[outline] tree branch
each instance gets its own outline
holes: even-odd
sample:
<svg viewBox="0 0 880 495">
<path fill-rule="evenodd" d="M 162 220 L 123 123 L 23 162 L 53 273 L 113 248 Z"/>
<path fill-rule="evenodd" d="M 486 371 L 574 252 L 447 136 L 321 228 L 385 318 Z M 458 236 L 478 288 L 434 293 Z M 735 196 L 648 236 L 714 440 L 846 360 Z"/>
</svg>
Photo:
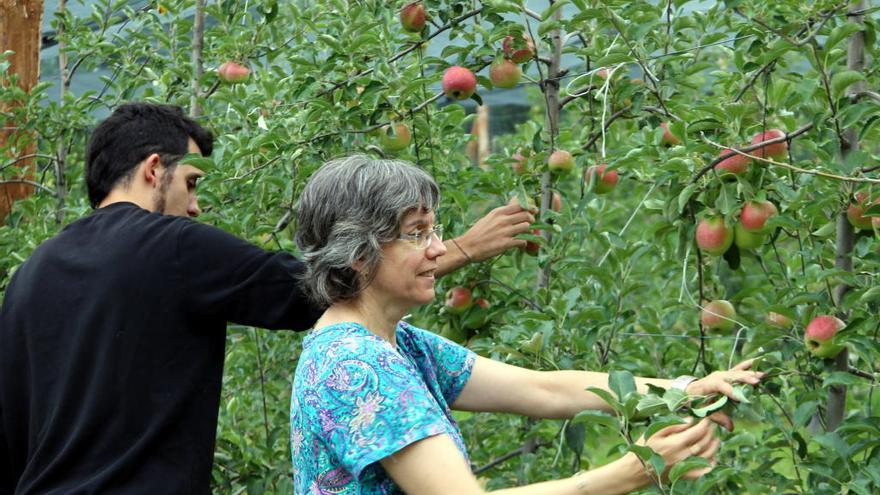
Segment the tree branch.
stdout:
<svg viewBox="0 0 880 495">
<path fill-rule="evenodd" d="M 440 34 L 448 30 L 467 19 L 475 16 L 482 12 L 483 8 L 478 8 L 462 15 L 450 21 L 449 23 L 433 32 L 430 36 L 413 44 L 409 47 L 399 52 L 385 62 L 390 64 L 395 62 L 410 53 L 418 49 L 424 44 Z M 323 96 L 333 92 L 357 78 L 368 75 L 375 71 L 375 68 L 369 68 L 345 80 L 336 83 L 331 87 L 320 92 L 317 96 Z"/>
<path fill-rule="evenodd" d="M 631 108 L 629 105 L 613 114 L 606 120 L 603 130 L 607 131 L 610 126 L 616 119 L 620 118 L 626 114 Z M 582 149 L 587 149 L 591 146 L 601 137 L 602 133 L 601 131 L 596 131 L 590 138 L 582 147 Z"/>
<path fill-rule="evenodd" d="M 43 185 L 33 181 L 25 179 L 11 179 L 7 180 L 0 180 L 0 185 L 9 184 L 22 184 L 29 185 L 38 189 L 46 192 L 53 196 L 56 194 L 55 191 Z"/>
<path fill-rule="evenodd" d="M 722 161 L 737 154 L 743 155 L 752 158 L 758 158 L 746 153 L 763 147 L 772 144 L 790 141 L 813 128 L 813 124 L 808 124 L 798 130 L 781 137 L 769 140 L 741 148 L 734 148 L 726 147 L 705 138 L 703 138 L 706 142 L 722 149 L 730 149 L 731 151 L 720 156 L 715 159 L 698 172 L 688 183 L 693 184 L 716 165 Z M 776 161 L 772 163 L 778 164 Z"/>
</svg>

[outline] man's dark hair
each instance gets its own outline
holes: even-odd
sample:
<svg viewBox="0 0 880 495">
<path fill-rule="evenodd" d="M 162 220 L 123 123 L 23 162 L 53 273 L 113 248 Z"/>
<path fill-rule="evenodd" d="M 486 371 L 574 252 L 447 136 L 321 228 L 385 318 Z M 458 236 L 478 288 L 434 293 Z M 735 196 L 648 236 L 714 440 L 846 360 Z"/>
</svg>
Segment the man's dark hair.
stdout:
<svg viewBox="0 0 880 495">
<path fill-rule="evenodd" d="M 195 121 L 185 115 L 179 106 L 146 103 L 128 103 L 117 108 L 112 115 L 99 124 L 91 134 L 86 153 L 86 179 L 90 204 L 95 209 L 116 185 L 131 179 L 135 167 L 152 153 L 157 153 L 164 157 L 174 156 L 178 159 L 187 153 L 189 137 L 197 144 L 203 156 L 210 156 L 213 148 L 213 136 Z M 162 162 L 167 168 L 176 164 Z"/>
</svg>

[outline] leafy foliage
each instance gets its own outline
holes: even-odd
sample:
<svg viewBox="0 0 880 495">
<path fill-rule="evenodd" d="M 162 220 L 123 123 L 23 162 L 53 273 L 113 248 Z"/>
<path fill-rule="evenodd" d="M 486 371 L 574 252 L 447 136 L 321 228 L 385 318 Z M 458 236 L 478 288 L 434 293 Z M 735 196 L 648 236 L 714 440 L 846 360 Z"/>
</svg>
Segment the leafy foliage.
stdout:
<svg viewBox="0 0 880 495">
<path fill-rule="evenodd" d="M 208 5 L 199 103 L 203 122 L 218 135 L 211 172 L 200 188 L 204 220 L 267 248 L 294 251 L 295 203 L 306 179 L 326 158 L 356 151 L 385 156 L 375 131 L 391 121 L 409 124 L 414 143 L 394 156 L 413 161 L 436 177 L 444 194 L 440 218 L 449 233 L 461 234 L 474 220 L 513 195 L 541 198 L 543 182 L 563 196 L 562 211 L 543 210 L 536 225 L 547 235 L 527 237 L 542 246 L 537 258 L 518 251 L 463 269 L 439 281 L 438 292 L 463 284 L 492 304 L 454 316 L 436 303 L 417 310 L 410 321 L 465 343 L 482 355 L 537 369 L 585 369 L 613 371 L 607 400 L 616 413 L 584 412 L 569 422 L 537 421 L 502 415 L 458 414 L 476 467 L 529 443 L 537 448 L 481 474 L 490 488 L 566 476 L 633 450 L 660 472 L 656 456 L 633 441 L 677 420 L 674 413 L 706 414 L 729 403 L 690 403 L 675 391 L 635 394 L 631 376 L 674 376 L 726 368 L 743 357 L 760 356 L 770 379 L 733 409 L 739 428 L 726 437 L 717 468 L 698 482 L 677 480 L 699 460 L 673 470 L 663 493 L 877 493 L 880 489 L 880 418 L 877 414 L 878 244 L 876 232 L 846 230 L 845 210 L 859 189 L 880 196 L 875 180 L 880 116 L 876 65 L 847 66 L 848 43 L 862 36 L 869 60 L 876 60 L 876 4 L 866 5 L 863 25 L 847 19 L 847 1 L 714 2 L 626 0 L 547 2 L 528 15 L 520 1 L 427 0 L 430 22 L 421 34 L 404 33 L 387 1 L 220 1 Z M 0 287 L 38 244 L 89 211 L 83 184 L 83 145 L 91 127 L 118 103 L 135 98 L 189 106 L 192 95 L 192 0 L 161 0 L 135 10 L 120 0 L 97 0 L 89 16 L 56 15 L 74 80 L 89 71 L 105 71 L 100 91 L 68 92 L 57 102 L 58 81 L 49 75 L 27 95 L 4 88 L 0 104 L 18 101 L 7 116 L 39 141 L 38 181 L 47 188 L 18 203 L 0 230 Z M 244 328 L 230 329 L 214 474 L 217 493 L 291 493 L 287 424 L 290 382 L 302 336 Z M 539 58 L 550 60 L 557 33 L 565 38 L 562 71 L 553 76 L 544 62 L 530 61 L 520 91 L 531 110 L 511 135 L 496 136 L 484 167 L 473 166 L 465 151 L 471 114 L 460 104 L 434 104 L 443 70 L 452 64 L 472 67 L 485 97 L 491 84 L 481 72 L 500 51 L 503 37 L 526 33 L 535 39 Z M 745 200 L 770 199 L 780 208 L 766 243 L 756 250 L 733 250 L 723 258 L 701 254 L 693 242 L 696 219 L 713 210 L 733 225 Z M 754 161 L 746 174 L 724 181 L 712 167 L 721 147 L 744 147 L 755 133 L 775 127 L 792 134 L 785 166 Z M 802 328 L 818 314 L 845 314 L 848 367 L 812 358 L 802 343 Z M 738 313 L 734 334 L 709 336 L 698 324 L 702 299 L 732 300 Z M 598 162 L 622 174 L 615 192 L 600 196 L 585 186 L 581 173 Z M 549 176 L 544 162 L 554 148 L 572 151 L 578 164 L 573 174 Z M 252 69 L 247 83 L 221 84 L 214 69 L 227 60 L 236 60 Z M 837 430 L 825 431 L 829 391 L 846 389 L 844 418 Z M 562 104 L 558 126 L 547 122 L 548 94 L 558 87 Z M 519 149 L 532 151 L 524 176 L 512 172 L 510 156 Z M 850 237 L 852 269 L 835 266 L 838 244 Z M 792 317 L 795 326 L 784 330 L 765 323 L 769 310 Z M 666 122 L 683 144 L 663 147 L 660 122 Z M 58 146 L 68 149 L 62 180 L 57 176 Z M 17 168 L 3 164 L 0 178 L 13 178 Z M 607 80 L 596 75 L 598 67 L 613 69 Z M 840 298 L 832 296 L 838 285 L 849 287 Z"/>
</svg>

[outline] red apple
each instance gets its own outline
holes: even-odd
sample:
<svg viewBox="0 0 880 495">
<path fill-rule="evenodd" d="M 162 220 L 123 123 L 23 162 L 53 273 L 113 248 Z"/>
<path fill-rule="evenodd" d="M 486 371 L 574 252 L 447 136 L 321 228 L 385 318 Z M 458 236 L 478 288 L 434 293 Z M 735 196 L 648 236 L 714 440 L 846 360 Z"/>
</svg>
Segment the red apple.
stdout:
<svg viewBox="0 0 880 495">
<path fill-rule="evenodd" d="M 765 227 L 767 219 L 778 214 L 776 206 L 771 201 L 749 201 L 743 206 L 740 216 L 740 223 L 743 229 L 749 232 L 758 233 L 767 233 L 769 229 Z"/>
<path fill-rule="evenodd" d="M 733 329 L 735 322 L 733 321 L 736 317 L 736 313 L 732 304 L 726 300 L 713 300 L 703 306 L 701 313 L 701 323 L 704 329 L 709 330 L 717 330 L 727 332 Z"/>
<path fill-rule="evenodd" d="M 872 203 L 867 192 L 865 191 L 861 191 L 856 194 L 856 202 L 849 205 L 847 209 L 847 217 L 852 226 L 857 229 L 864 230 L 872 230 L 872 217 L 868 217 L 864 216 L 865 211 L 870 207 Z"/>
<path fill-rule="evenodd" d="M 476 90 L 477 81 L 476 77 L 472 71 L 464 67 L 456 66 L 452 66 L 447 69 L 444 74 L 442 80 L 442 88 L 447 97 L 457 100 L 467 99 L 473 95 Z"/>
<path fill-rule="evenodd" d="M 553 190 L 551 198 L 551 209 L 556 212 L 560 212 L 562 207 L 562 199 L 559 193 Z"/>
<path fill-rule="evenodd" d="M 834 316 L 822 315 L 813 319 L 808 325 L 805 332 L 805 343 L 808 349 L 814 356 L 827 359 L 836 357 L 843 349 L 842 345 L 835 343 L 834 338 L 837 333 L 845 327 L 845 323 Z"/>
<path fill-rule="evenodd" d="M 723 217 L 719 216 L 710 216 L 699 221 L 696 230 L 696 240 L 700 249 L 712 255 L 722 255 L 729 249 L 733 241 L 734 235 L 733 229 L 726 225 Z"/>
<path fill-rule="evenodd" d="M 532 256 L 537 256 L 540 250 L 540 244 L 536 242 L 532 241 L 527 241 L 523 249 L 526 253 Z M 536 236 L 541 236 L 542 232 L 537 229 L 533 229 L 530 233 Z"/>
<path fill-rule="evenodd" d="M 404 149 L 411 143 L 411 133 L 407 125 L 402 123 L 398 123 L 393 126 L 393 131 L 390 125 L 383 126 L 379 135 L 380 144 L 382 148 L 388 151 L 399 151 Z"/>
<path fill-rule="evenodd" d="M 751 161 L 751 159 L 745 156 L 738 154 L 733 154 L 733 155 L 719 162 L 714 168 L 723 176 L 731 174 L 739 175 L 747 172 Z M 719 155 L 719 157 L 732 152 L 730 149 L 723 149 Z"/>
<path fill-rule="evenodd" d="M 570 172 L 574 167 L 574 158 L 570 152 L 563 150 L 557 150 L 552 153 L 548 159 L 548 167 L 551 172 Z"/>
<path fill-rule="evenodd" d="M 787 158 L 788 145 L 786 140 L 783 142 L 767 145 L 757 149 L 752 152 L 755 156 L 773 159 L 779 161 Z M 752 145 L 778 138 L 784 137 L 786 135 L 782 130 L 776 129 L 771 129 L 766 132 L 755 134 L 751 141 Z"/>
<path fill-rule="evenodd" d="M 535 51 L 534 42 L 525 36 L 515 38 L 511 35 L 504 38 L 502 45 L 505 57 L 517 64 L 525 63 L 532 59 L 535 55 Z"/>
<path fill-rule="evenodd" d="M 516 87 L 520 80 L 522 73 L 520 66 L 510 60 L 498 56 L 492 64 L 490 68 L 490 80 L 495 87 L 507 89 Z"/>
<path fill-rule="evenodd" d="M 405 5 L 400 11 L 399 15 L 401 24 L 404 30 L 417 33 L 422 31 L 426 23 L 426 11 L 422 1 L 416 1 Z"/>
<path fill-rule="evenodd" d="M 519 175 L 526 173 L 528 164 L 529 157 L 525 155 L 518 149 L 511 157 L 512 160 L 511 165 L 513 172 Z"/>
<path fill-rule="evenodd" d="M 665 146 L 670 146 L 677 145 L 681 144 L 681 140 L 670 132 L 668 122 L 664 122 L 659 125 L 663 130 L 663 134 L 661 140 L 661 144 Z"/>
<path fill-rule="evenodd" d="M 457 286 L 447 290 L 445 305 L 450 312 L 457 313 L 462 313 L 472 306 L 473 302 L 472 293 L 470 289 L 461 286 Z"/>
<path fill-rule="evenodd" d="M 597 70 L 596 69 L 595 75 L 601 79 L 603 80 L 607 80 L 609 76 L 610 72 L 607 68 L 602 67 Z"/>
<path fill-rule="evenodd" d="M 475 305 L 479 307 L 484 310 L 488 310 L 490 306 L 490 304 L 486 299 L 482 298 L 479 298 L 475 301 Z"/>
<path fill-rule="evenodd" d="M 584 175 L 584 179 L 590 187 L 592 179 L 595 176 L 597 180 L 594 188 L 595 194 L 605 194 L 614 190 L 619 180 L 618 172 L 615 170 L 606 171 L 607 164 L 599 164 L 601 165 L 592 166 L 588 168 Z"/>
<path fill-rule="evenodd" d="M 246 81 L 249 76 L 249 70 L 246 66 L 240 65 L 233 61 L 227 61 L 218 68 L 218 74 L 221 80 L 228 83 L 236 83 Z"/>
<path fill-rule="evenodd" d="M 783 329 L 790 329 L 793 325 L 793 321 L 788 317 L 782 314 L 774 312 L 768 312 L 766 319 L 768 325 L 778 328 Z"/>
</svg>

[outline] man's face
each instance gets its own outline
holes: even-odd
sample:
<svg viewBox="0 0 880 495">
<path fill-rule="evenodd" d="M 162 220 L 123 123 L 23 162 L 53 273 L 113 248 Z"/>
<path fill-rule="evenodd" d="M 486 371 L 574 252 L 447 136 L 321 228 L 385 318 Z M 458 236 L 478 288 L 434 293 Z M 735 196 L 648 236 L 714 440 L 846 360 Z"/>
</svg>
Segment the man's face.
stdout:
<svg viewBox="0 0 880 495">
<path fill-rule="evenodd" d="M 196 167 L 184 164 L 179 164 L 171 168 L 170 173 L 168 168 L 162 167 L 159 187 L 154 194 L 154 211 L 167 215 L 197 217 L 200 213 L 196 188 L 198 179 L 204 176 L 204 172 Z M 191 138 L 188 144 L 188 153 L 200 153 L 200 149 Z"/>
</svg>

